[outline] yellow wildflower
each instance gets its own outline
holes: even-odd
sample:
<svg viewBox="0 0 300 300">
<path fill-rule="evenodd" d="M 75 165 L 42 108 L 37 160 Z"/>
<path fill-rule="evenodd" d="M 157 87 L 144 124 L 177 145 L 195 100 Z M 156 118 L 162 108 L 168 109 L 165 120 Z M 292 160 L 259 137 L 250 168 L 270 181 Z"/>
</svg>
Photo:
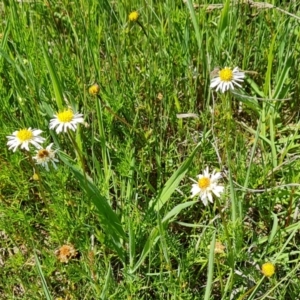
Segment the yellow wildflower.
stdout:
<svg viewBox="0 0 300 300">
<path fill-rule="evenodd" d="M 139 17 L 139 13 L 136 11 L 134 11 L 130 13 L 129 16 L 129 20 L 133 22 L 136 22 L 137 21 Z"/>
<path fill-rule="evenodd" d="M 275 268 L 274 264 L 270 263 L 272 262 L 267 262 L 262 265 L 261 272 L 262 272 L 264 276 L 269 277 L 271 277 L 275 272 Z"/>
</svg>

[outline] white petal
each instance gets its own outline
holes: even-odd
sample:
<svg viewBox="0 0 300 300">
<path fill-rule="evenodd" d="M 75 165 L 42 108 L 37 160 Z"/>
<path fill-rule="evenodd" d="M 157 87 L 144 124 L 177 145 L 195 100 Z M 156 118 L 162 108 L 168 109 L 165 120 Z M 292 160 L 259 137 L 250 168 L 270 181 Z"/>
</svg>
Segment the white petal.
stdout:
<svg viewBox="0 0 300 300">
<path fill-rule="evenodd" d="M 218 172 L 216 173 L 211 175 L 211 179 L 212 181 L 216 181 L 222 178 L 222 176 L 220 172 Z"/>
<path fill-rule="evenodd" d="M 207 197 L 204 193 L 201 197 L 201 200 L 206 207 L 208 205 L 207 198 Z"/>
<path fill-rule="evenodd" d="M 213 203 L 213 198 L 211 193 L 207 193 L 207 196 L 210 202 Z"/>
<path fill-rule="evenodd" d="M 32 130 L 33 137 L 34 135 L 35 137 L 40 135 L 43 131 L 38 129 L 34 130 Z"/>
<path fill-rule="evenodd" d="M 210 87 L 213 88 L 214 88 L 221 83 L 221 81 L 219 77 L 212 79 L 211 82 Z"/>
<path fill-rule="evenodd" d="M 213 191 L 217 192 L 218 193 L 223 193 L 224 191 L 224 186 L 216 186 Z"/>
<path fill-rule="evenodd" d="M 201 191 L 198 185 L 199 184 L 192 184 L 192 190 L 191 188 L 192 197 L 193 197 L 199 194 Z"/>
</svg>

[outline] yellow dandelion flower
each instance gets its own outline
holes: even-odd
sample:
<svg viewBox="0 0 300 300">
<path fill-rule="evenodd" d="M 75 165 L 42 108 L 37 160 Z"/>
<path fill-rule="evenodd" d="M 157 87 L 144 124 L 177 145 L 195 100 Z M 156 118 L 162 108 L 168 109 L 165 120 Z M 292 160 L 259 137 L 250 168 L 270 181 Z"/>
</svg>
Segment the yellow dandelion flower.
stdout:
<svg viewBox="0 0 300 300">
<path fill-rule="evenodd" d="M 271 277 L 275 272 L 275 268 L 274 264 L 270 263 L 272 262 L 266 262 L 268 263 L 264 263 L 261 268 L 261 272 L 262 272 L 264 276 L 269 277 Z"/>
<path fill-rule="evenodd" d="M 133 22 L 136 22 L 137 21 L 139 17 L 139 13 L 136 11 L 134 11 L 130 13 L 129 16 L 129 20 Z"/>
<path fill-rule="evenodd" d="M 89 94 L 93 96 L 95 96 L 99 93 L 100 89 L 99 85 L 97 84 L 92 84 L 94 85 L 90 86 L 89 90 Z"/>
</svg>

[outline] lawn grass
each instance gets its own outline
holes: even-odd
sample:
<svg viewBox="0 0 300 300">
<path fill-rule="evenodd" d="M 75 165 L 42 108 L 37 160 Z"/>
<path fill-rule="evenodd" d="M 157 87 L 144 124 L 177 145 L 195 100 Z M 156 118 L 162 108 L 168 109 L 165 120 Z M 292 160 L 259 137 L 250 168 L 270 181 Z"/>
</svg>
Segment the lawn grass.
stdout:
<svg viewBox="0 0 300 300">
<path fill-rule="evenodd" d="M 238 1 L 144 1 L 76 0 L 22 1 L 4 0 L 0 5 L 0 140 L 3 146 L 0 150 L 0 299 L 65 299 L 183 299 L 256 299 L 299 300 L 300 277 L 299 150 L 300 17 L 298 1 L 271 1 L 267 3 Z M 41 129 L 48 145 L 52 142 L 58 158 L 57 169 L 50 166 L 49 172 L 33 163 L 34 149 L 12 151 L 7 148 L 7 137 L 15 131 L 29 127 Z M 221 183 L 226 191 L 206 206 L 197 197 L 191 198 L 192 181 L 207 168 L 223 173 Z M 211 79 L 223 68 L 237 66 L 246 73 L 242 88 L 220 93 L 210 88 Z M 84 122 L 76 130 L 58 134 L 48 126 L 54 114 L 69 108 L 84 115 Z M 275 266 L 275 273 L 269 277 L 262 274 L 262 265 L 268 262 Z M 129 21 L 129 13 L 138 11 L 139 19 Z M 91 94 L 88 89 L 96 83 L 100 93 Z M 63 252 L 71 254 L 64 260 Z"/>
</svg>

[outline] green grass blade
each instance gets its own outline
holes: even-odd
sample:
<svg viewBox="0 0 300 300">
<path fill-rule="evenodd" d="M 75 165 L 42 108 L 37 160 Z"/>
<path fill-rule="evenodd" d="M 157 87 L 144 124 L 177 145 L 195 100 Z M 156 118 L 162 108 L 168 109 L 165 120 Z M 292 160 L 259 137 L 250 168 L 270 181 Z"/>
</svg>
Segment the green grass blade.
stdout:
<svg viewBox="0 0 300 300">
<path fill-rule="evenodd" d="M 279 78 L 276 84 L 275 91 L 273 97 L 275 99 L 279 99 L 283 97 L 285 97 L 286 92 L 288 91 L 288 87 L 285 87 L 285 84 L 289 74 L 290 68 L 291 70 L 293 60 L 291 56 L 288 56 L 285 62 L 284 61 L 284 66 Z"/>
<path fill-rule="evenodd" d="M 128 228 L 129 226 L 129 261 L 130 267 L 133 267 L 135 259 L 136 254 L 135 247 L 136 240 L 135 239 L 135 233 L 133 229 L 132 222 L 131 218 L 129 218 L 129 223 Z"/>
<path fill-rule="evenodd" d="M 272 229 L 270 234 L 269 236 L 268 243 L 271 244 L 275 236 L 278 231 L 278 219 L 277 215 L 272 212 L 273 218 L 274 218 L 273 223 Z"/>
<path fill-rule="evenodd" d="M 38 257 L 36 254 L 35 249 L 34 251 L 34 255 L 36 264 L 40 278 L 41 278 L 43 290 L 47 300 L 52 300 L 52 298 L 49 290 L 44 276 L 41 267 Z"/>
<path fill-rule="evenodd" d="M 135 268 L 132 268 L 130 272 L 134 273 L 137 269 L 143 262 L 149 253 L 150 251 L 160 238 L 160 233 L 164 225 L 167 224 L 170 219 L 178 214 L 185 208 L 189 207 L 193 205 L 199 201 L 188 201 L 190 202 L 183 203 L 178 205 L 165 215 L 165 217 L 161 220 L 163 221 L 157 225 L 151 232 L 148 238 L 142 251 L 142 253 L 138 261 L 134 267 Z"/>
<path fill-rule="evenodd" d="M 199 24 L 197 20 L 192 0 L 187 0 L 186 2 L 187 8 L 188 6 L 189 11 L 192 21 L 195 32 L 195 36 L 196 36 L 197 43 L 199 50 L 202 50 L 202 41 L 200 32 L 199 28 Z"/>
<path fill-rule="evenodd" d="M 173 217 L 179 214 L 181 211 L 183 209 L 191 206 L 200 201 L 190 201 L 188 202 L 182 203 L 174 207 L 171 211 L 166 214 L 162 221 L 162 222 L 166 222 L 167 221 Z"/>
<path fill-rule="evenodd" d="M 157 226 L 153 228 L 146 242 L 139 259 L 135 265 L 130 271 L 130 273 L 134 273 L 144 261 L 147 256 L 152 248 L 156 244 L 160 237 L 159 233 L 159 229 Z"/>
<path fill-rule="evenodd" d="M 53 64 L 46 50 L 45 50 L 43 46 L 42 49 L 44 57 L 45 62 L 50 75 L 51 80 L 54 91 L 56 101 L 58 109 L 61 110 L 63 110 L 64 106 L 62 89 L 59 78 L 56 72 Z"/>
<path fill-rule="evenodd" d="M 204 300 L 209 300 L 212 288 L 213 275 L 214 265 L 215 244 L 215 232 L 214 232 L 210 246 L 210 251 L 209 255 L 208 268 L 207 279 L 205 293 Z"/>
<path fill-rule="evenodd" d="M 271 42 L 269 49 L 268 58 L 268 65 L 267 70 L 265 75 L 264 94 L 269 97 L 271 96 L 270 89 L 271 89 L 272 67 L 273 62 L 274 58 L 274 50 L 276 38 L 276 35 L 274 35 Z"/>
<path fill-rule="evenodd" d="M 104 299 L 103 300 L 107 299 L 107 294 L 109 286 L 109 285 L 111 278 L 111 266 L 109 263 L 109 265 L 106 276 L 105 277 L 105 281 L 100 297 L 100 299 Z"/>
<path fill-rule="evenodd" d="M 22 72 L 20 68 L 10 56 L 4 51 L 0 48 L 0 55 L 10 64 L 11 64 L 12 68 L 13 66 L 22 78 L 24 80 L 25 80 L 25 76 L 23 72 Z"/>
<path fill-rule="evenodd" d="M 85 178 L 81 171 L 80 171 L 69 163 L 65 161 L 66 163 L 71 169 L 76 178 L 79 180 L 81 186 L 98 210 L 98 215 L 103 229 L 109 241 L 113 242 L 110 246 L 117 252 L 120 258 L 124 263 L 125 257 L 124 249 L 121 244 L 121 240 L 127 240 L 127 237 L 123 229 L 122 225 L 118 216 L 112 209 L 109 204 L 107 199 L 103 196 L 95 185 L 91 180 Z"/>
<path fill-rule="evenodd" d="M 220 19 L 218 26 L 219 34 L 221 35 L 224 31 L 227 27 L 228 29 L 229 21 L 229 14 L 230 0 L 226 0 L 225 4 L 222 11 Z"/>
<path fill-rule="evenodd" d="M 149 207 L 150 210 L 153 207 L 155 211 L 159 211 L 163 206 L 170 198 L 172 194 L 178 186 L 181 180 L 182 180 L 191 164 L 194 156 L 198 150 L 198 149 L 201 144 L 202 143 L 199 143 L 194 150 L 190 156 L 181 166 L 171 177 L 166 183 L 164 187 L 158 197 L 154 202 L 150 202 Z"/>
</svg>

